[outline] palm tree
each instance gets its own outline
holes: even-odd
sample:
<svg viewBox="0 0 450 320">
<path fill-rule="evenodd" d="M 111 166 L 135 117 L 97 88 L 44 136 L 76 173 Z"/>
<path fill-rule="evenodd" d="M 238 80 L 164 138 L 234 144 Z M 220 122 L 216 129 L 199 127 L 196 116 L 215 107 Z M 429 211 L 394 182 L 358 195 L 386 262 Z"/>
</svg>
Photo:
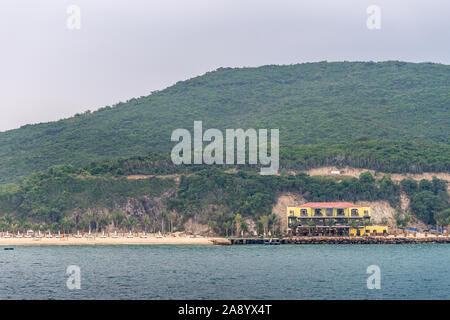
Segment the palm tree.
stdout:
<svg viewBox="0 0 450 320">
<path fill-rule="evenodd" d="M 95 227 L 95 233 L 98 233 L 99 227 L 99 222 L 100 218 L 97 213 L 98 212 L 94 212 L 92 215 L 92 222 L 94 223 Z"/>
<path fill-rule="evenodd" d="M 240 227 L 242 233 L 243 233 L 248 231 L 248 226 L 246 222 L 247 221 L 242 221 Z"/>
<path fill-rule="evenodd" d="M 272 227 L 272 235 L 275 235 L 275 228 L 279 221 L 278 217 L 274 212 L 270 217 L 270 219 Z"/>
<path fill-rule="evenodd" d="M 144 232 L 146 233 L 147 231 L 147 227 L 150 223 L 150 220 L 148 215 L 145 215 L 142 220 L 142 224 L 144 228 Z"/>
<path fill-rule="evenodd" d="M 19 226 L 19 224 L 12 222 L 14 223 L 11 223 L 9 227 L 12 233 L 14 233 L 18 230 Z"/>
<path fill-rule="evenodd" d="M 170 233 L 174 232 L 173 231 L 173 223 L 176 218 L 176 213 L 174 211 L 170 211 L 172 212 L 169 212 L 168 216 L 170 224 Z"/>
<path fill-rule="evenodd" d="M 87 231 L 88 228 L 90 231 L 90 224 L 89 217 L 85 216 L 80 223 L 80 228 L 85 231 Z"/>
<path fill-rule="evenodd" d="M 89 211 L 85 216 L 85 220 L 88 226 L 89 231 L 91 231 L 92 227 L 92 223 L 94 219 L 94 217 L 92 213 L 92 212 Z"/>
<path fill-rule="evenodd" d="M 8 212 L 3 218 L 5 222 L 9 225 L 11 225 L 13 222 L 13 218 Z"/>
<path fill-rule="evenodd" d="M 25 221 L 22 223 L 22 227 L 25 234 L 31 227 L 33 225 L 29 222 Z"/>
<path fill-rule="evenodd" d="M 166 217 L 167 213 L 164 211 L 162 211 L 161 214 L 161 224 L 162 234 L 166 233 L 165 232 L 164 225 L 164 221 Z"/>
<path fill-rule="evenodd" d="M 211 234 L 215 230 L 217 226 L 215 222 L 211 220 L 208 223 L 209 233 Z"/>
<path fill-rule="evenodd" d="M 67 216 L 62 219 L 61 225 L 64 233 L 70 233 L 71 229 L 73 229 L 75 225 L 75 222 L 69 217 Z"/>
<path fill-rule="evenodd" d="M 155 219 L 153 222 L 153 233 L 156 233 L 156 230 L 158 226 L 158 221 Z"/>
<path fill-rule="evenodd" d="M 0 228 L 2 232 L 8 229 L 9 225 L 8 224 L 5 220 L 2 219 L 0 222 Z"/>
<path fill-rule="evenodd" d="M 133 217 L 131 217 L 128 221 L 128 225 L 129 227 L 131 232 L 134 232 L 135 228 L 139 225 L 137 219 Z"/>
<path fill-rule="evenodd" d="M 266 215 L 262 216 L 261 216 L 260 220 L 263 227 L 264 235 L 268 234 L 267 233 L 269 221 L 269 217 Z"/>
<path fill-rule="evenodd" d="M 445 225 L 447 228 L 447 233 L 448 231 L 448 227 L 450 224 L 450 208 L 437 213 L 435 218 L 438 225 L 439 224 L 443 229 Z"/>
<path fill-rule="evenodd" d="M 224 222 L 222 225 L 222 227 L 225 231 L 225 233 L 227 237 L 229 236 L 228 232 L 231 226 L 231 221 L 226 221 L 228 222 Z"/>
<path fill-rule="evenodd" d="M 235 234 L 238 235 L 239 235 L 241 226 L 242 218 L 243 217 L 239 214 L 236 214 L 234 218 Z"/>
<path fill-rule="evenodd" d="M 55 234 L 59 229 L 59 224 L 55 222 L 50 226 L 50 228 Z"/>
<path fill-rule="evenodd" d="M 118 212 L 117 210 L 112 212 L 112 218 L 114 226 L 114 228 L 119 228 L 124 218 L 123 214 L 119 211 Z"/>
<path fill-rule="evenodd" d="M 98 224 L 99 225 L 99 229 L 103 231 L 104 227 L 108 226 L 110 223 L 110 217 L 106 216 L 107 217 L 103 217 L 99 219 Z"/>
</svg>

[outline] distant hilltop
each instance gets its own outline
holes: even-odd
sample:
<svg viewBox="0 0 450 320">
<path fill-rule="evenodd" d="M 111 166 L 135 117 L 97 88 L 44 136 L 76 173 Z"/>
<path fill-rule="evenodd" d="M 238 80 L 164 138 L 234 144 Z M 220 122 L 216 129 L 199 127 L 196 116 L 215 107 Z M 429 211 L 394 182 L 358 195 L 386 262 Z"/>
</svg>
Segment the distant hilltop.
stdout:
<svg viewBox="0 0 450 320">
<path fill-rule="evenodd" d="M 174 129 L 191 127 L 194 120 L 201 120 L 208 127 L 222 130 L 228 128 L 280 128 L 280 146 L 289 147 L 308 144 L 319 145 L 331 145 L 368 140 L 413 141 L 448 144 L 450 132 L 450 66 L 430 63 L 409 63 L 397 61 L 382 62 L 323 62 L 281 66 L 272 65 L 255 68 L 222 68 L 188 80 L 179 82 L 167 89 L 93 112 L 88 112 L 60 121 L 24 126 L 18 129 L 0 133 L 0 182 L 13 182 L 32 173 L 44 170 L 53 165 L 70 164 L 76 167 L 82 167 L 94 162 L 146 154 L 150 152 L 165 153 L 171 150 L 170 135 Z"/>
</svg>

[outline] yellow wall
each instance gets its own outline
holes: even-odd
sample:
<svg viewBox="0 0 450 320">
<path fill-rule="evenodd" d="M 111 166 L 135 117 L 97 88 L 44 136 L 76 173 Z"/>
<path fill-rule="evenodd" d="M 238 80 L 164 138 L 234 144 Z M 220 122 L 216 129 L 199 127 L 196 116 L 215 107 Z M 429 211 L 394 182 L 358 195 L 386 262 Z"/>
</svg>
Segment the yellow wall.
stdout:
<svg viewBox="0 0 450 320">
<path fill-rule="evenodd" d="M 364 226 L 366 227 L 354 228 L 350 228 L 349 233 L 351 236 L 355 236 L 357 235 L 357 231 L 358 229 L 360 230 L 360 234 L 361 236 L 368 235 L 372 234 L 374 230 L 376 234 L 383 234 L 383 231 L 387 231 L 385 232 L 388 233 L 388 227 L 386 226 Z"/>
<path fill-rule="evenodd" d="M 292 216 L 298 217 L 302 217 L 301 213 L 300 215 L 300 210 L 305 209 L 307 210 L 307 217 L 311 217 L 315 216 L 315 208 L 306 207 L 287 207 L 287 217 Z M 362 217 L 366 216 L 365 211 L 368 211 L 368 216 L 371 216 L 371 212 L 370 207 L 357 207 L 353 208 L 343 208 L 344 210 L 344 217 L 352 217 L 351 213 L 351 209 L 357 209 L 358 211 L 358 217 Z M 328 217 L 326 214 L 326 210 L 325 208 L 321 208 L 321 212 L 323 217 Z M 337 215 L 337 208 L 333 208 L 333 212 L 332 217 L 336 217 Z"/>
</svg>

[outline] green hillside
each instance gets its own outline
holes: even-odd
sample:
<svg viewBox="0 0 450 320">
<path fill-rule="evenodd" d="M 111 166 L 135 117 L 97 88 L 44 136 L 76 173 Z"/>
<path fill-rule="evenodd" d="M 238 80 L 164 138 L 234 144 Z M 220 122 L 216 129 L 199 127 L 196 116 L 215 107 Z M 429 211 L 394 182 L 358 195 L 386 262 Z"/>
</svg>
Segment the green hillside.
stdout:
<svg viewBox="0 0 450 320">
<path fill-rule="evenodd" d="M 170 133 L 177 128 L 192 129 L 194 120 L 202 120 L 205 128 L 279 128 L 282 146 L 295 146 L 307 144 L 340 144 L 362 140 L 410 140 L 448 144 L 450 130 L 450 66 L 426 63 L 418 64 L 399 62 L 347 62 L 331 63 L 321 62 L 284 66 L 265 66 L 257 68 L 221 69 L 177 84 L 164 90 L 93 112 L 89 112 L 56 122 L 24 126 L 18 129 L 0 133 L 0 182 L 11 182 L 57 164 L 70 164 L 76 167 L 84 166 L 94 161 L 109 160 L 154 152 L 168 152 L 174 144 L 170 142 Z"/>
<path fill-rule="evenodd" d="M 233 222 L 241 218 L 253 220 L 257 225 L 271 221 L 275 230 L 280 229 L 280 220 L 270 212 L 282 192 L 292 192 L 300 194 L 308 201 L 366 201 L 385 200 L 398 210 L 395 219 L 399 225 L 403 225 L 411 220 L 409 213 L 400 211 L 400 190 L 406 192 L 411 198 L 410 210 L 418 219 L 433 225 L 437 222 L 442 225 L 449 224 L 449 198 L 446 181 L 435 178 L 431 181 L 423 180 L 419 182 L 408 178 L 396 184 L 389 176 L 377 177 L 368 172 L 362 172 L 359 178 L 310 176 L 303 173 L 295 175 L 263 176 L 251 171 L 226 172 L 223 168 L 207 167 L 194 173 L 179 176 L 178 182 L 174 177 L 152 177 L 134 180 L 113 176 L 115 170 L 108 172 L 108 166 L 97 165 L 104 168 L 103 174 L 92 175 L 87 169 L 76 169 L 71 166 L 57 166 L 38 174 L 33 175 L 20 184 L 0 189 L 0 230 L 8 230 L 12 231 L 34 229 L 73 232 L 80 230 L 99 230 L 113 223 L 115 227 L 125 231 L 138 228 L 142 230 L 156 224 L 158 231 L 165 225 L 173 225 L 174 230 L 182 231 L 189 218 L 200 224 L 207 225 L 217 234 L 227 235 Z M 166 166 L 164 163 L 155 164 L 162 172 Z M 134 159 L 130 162 L 138 164 L 139 159 Z"/>
<path fill-rule="evenodd" d="M 297 145 L 293 147 L 280 147 L 280 168 L 289 171 L 299 171 L 324 166 L 336 166 L 343 167 L 347 166 L 366 169 L 371 169 L 388 173 L 450 172 L 450 145 L 439 143 L 423 143 L 399 141 L 369 140 L 333 145 Z M 146 155 L 135 156 L 128 158 L 118 158 L 113 160 L 100 162 L 93 162 L 83 168 L 92 175 L 111 175 L 119 177 L 125 175 L 163 175 L 191 173 L 206 169 L 210 165 L 192 165 L 180 166 L 172 163 L 169 153 L 158 154 L 153 153 Z M 220 165 L 221 168 L 260 171 L 259 166 L 241 165 L 237 166 L 225 165 Z"/>
</svg>

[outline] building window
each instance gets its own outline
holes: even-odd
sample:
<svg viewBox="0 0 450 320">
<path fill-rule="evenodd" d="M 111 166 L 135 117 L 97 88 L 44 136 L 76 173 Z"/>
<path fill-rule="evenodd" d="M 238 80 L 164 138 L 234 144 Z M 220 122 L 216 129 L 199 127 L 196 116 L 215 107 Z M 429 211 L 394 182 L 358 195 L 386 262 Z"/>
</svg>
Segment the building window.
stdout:
<svg viewBox="0 0 450 320">
<path fill-rule="evenodd" d="M 358 216 L 358 209 L 351 209 L 351 216 Z"/>
<path fill-rule="evenodd" d="M 368 210 L 364 210 L 364 215 L 367 216 L 369 215 L 369 211 Z"/>
<path fill-rule="evenodd" d="M 322 214 L 321 209 L 314 209 L 314 215 L 317 216 L 322 216 Z"/>
<path fill-rule="evenodd" d="M 294 215 L 294 210 L 290 210 L 290 214 L 293 215 Z"/>
<path fill-rule="evenodd" d="M 344 216 L 344 209 L 337 209 L 337 216 Z"/>
<path fill-rule="evenodd" d="M 300 213 L 302 217 L 303 216 L 307 216 L 308 214 L 307 215 L 307 210 L 305 209 L 301 209 Z"/>
<path fill-rule="evenodd" d="M 331 208 L 326 208 L 326 215 L 328 216 L 332 216 L 333 214 L 333 209 Z"/>
</svg>

